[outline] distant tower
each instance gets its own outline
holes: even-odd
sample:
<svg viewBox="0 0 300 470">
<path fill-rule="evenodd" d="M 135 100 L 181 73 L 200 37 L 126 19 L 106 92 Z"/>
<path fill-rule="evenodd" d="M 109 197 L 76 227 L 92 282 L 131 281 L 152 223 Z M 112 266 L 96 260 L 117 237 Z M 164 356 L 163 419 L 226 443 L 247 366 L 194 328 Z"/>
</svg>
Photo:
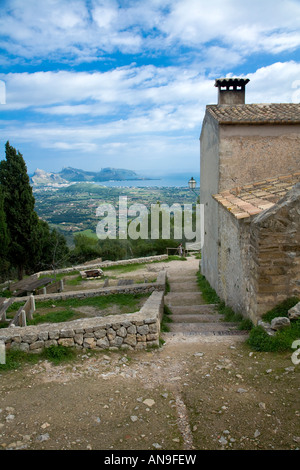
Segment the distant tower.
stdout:
<svg viewBox="0 0 300 470">
<path fill-rule="evenodd" d="M 215 85 L 218 89 L 218 105 L 234 105 L 245 104 L 245 88 L 247 84 L 250 80 L 241 78 L 223 78 L 215 80 Z"/>
</svg>

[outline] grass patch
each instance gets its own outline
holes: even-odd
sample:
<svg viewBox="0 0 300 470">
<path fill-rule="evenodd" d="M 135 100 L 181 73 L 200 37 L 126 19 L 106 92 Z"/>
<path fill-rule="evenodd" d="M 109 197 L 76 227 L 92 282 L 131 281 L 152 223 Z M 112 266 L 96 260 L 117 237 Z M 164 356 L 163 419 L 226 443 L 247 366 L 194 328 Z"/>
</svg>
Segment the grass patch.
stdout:
<svg viewBox="0 0 300 470">
<path fill-rule="evenodd" d="M 247 341 L 248 345 L 255 351 L 268 352 L 282 352 L 290 350 L 293 342 L 294 341 L 300 338 L 300 320 L 291 323 L 291 327 L 283 330 L 277 331 L 274 336 L 269 336 L 262 326 L 258 326 L 253 328 L 250 332 L 249 337 Z"/>
<path fill-rule="evenodd" d="M 0 364 L 0 372 L 3 372 L 11 370 L 15 370 L 27 364 L 35 364 L 41 360 L 45 359 L 57 364 L 64 361 L 69 361 L 75 359 L 77 356 L 77 352 L 72 348 L 59 345 L 57 346 L 53 346 L 46 348 L 39 354 L 35 353 L 34 354 L 16 350 L 7 350 L 5 360 L 6 358 L 5 364 Z"/>
<path fill-rule="evenodd" d="M 183 256 L 173 255 L 169 255 L 167 259 L 168 260 L 163 260 L 163 262 L 176 261 L 187 261 L 187 258 Z"/>
<path fill-rule="evenodd" d="M 141 300 L 148 298 L 150 294 L 140 293 L 142 294 L 114 294 L 105 296 L 89 297 L 81 299 L 77 298 L 72 298 L 64 300 L 59 300 L 55 301 L 55 307 L 53 307 L 53 300 L 43 301 L 36 301 L 36 310 L 33 316 L 33 320 L 27 322 L 28 325 L 36 325 L 40 323 L 58 323 L 70 321 L 83 317 L 82 313 L 73 309 L 86 306 L 90 306 L 100 310 L 104 310 L 110 307 L 117 306 L 121 312 L 118 313 L 131 313 L 139 309 Z M 51 308 L 52 312 L 44 311 Z"/>
<path fill-rule="evenodd" d="M 237 313 L 230 307 L 225 304 L 218 296 L 215 290 L 211 287 L 209 283 L 203 275 L 199 271 L 197 274 L 197 282 L 202 294 L 203 300 L 208 304 L 215 304 L 217 308 L 218 313 L 224 316 L 224 321 L 237 323 L 237 330 L 251 330 L 253 327 L 253 323 L 249 318 L 245 318 L 242 314 Z"/>
<path fill-rule="evenodd" d="M 146 298 L 151 294 L 140 293 L 142 294 L 115 294 L 92 297 L 80 298 L 73 298 L 62 300 L 55 300 L 55 307 L 74 308 L 78 308 L 82 306 L 90 306 L 101 309 L 104 309 L 113 305 L 123 306 L 127 306 L 130 308 L 135 308 L 143 297 Z M 54 300 L 50 300 L 48 301 L 36 301 L 36 309 L 52 307 Z"/>
<path fill-rule="evenodd" d="M 202 294 L 203 300 L 208 304 L 219 304 L 220 300 L 215 290 L 211 287 L 209 283 L 206 279 L 199 271 L 197 274 L 197 282 L 199 287 Z"/>
<path fill-rule="evenodd" d="M 67 279 L 65 280 L 65 284 L 69 286 L 76 286 L 81 284 L 82 280 L 83 280 L 81 276 L 80 275 L 75 278 L 71 279 Z"/>
<path fill-rule="evenodd" d="M 74 349 L 72 348 L 61 345 L 53 345 L 48 348 L 45 348 L 41 354 L 42 357 L 56 364 L 74 359 L 76 357 L 76 353 Z"/>
<path fill-rule="evenodd" d="M 43 314 L 39 313 L 34 314 L 33 316 L 33 320 L 31 320 L 27 321 L 27 325 L 36 325 L 42 323 L 56 323 L 65 322 L 77 319 L 81 317 L 83 315 L 79 314 L 81 313 L 75 312 L 71 309 L 67 309 L 65 310 L 55 311 Z"/>
<path fill-rule="evenodd" d="M 80 275 L 80 273 L 78 270 L 74 270 L 74 271 L 62 273 L 55 273 L 55 271 L 54 271 L 50 274 L 41 275 L 39 278 L 40 279 L 52 277 L 56 279 L 56 281 L 58 281 L 64 278 L 69 276 Z"/>
<path fill-rule="evenodd" d="M 70 321 L 83 317 L 84 315 L 74 309 L 86 306 L 90 306 L 100 310 L 104 310 L 114 306 L 118 307 L 120 314 L 125 313 L 131 313 L 137 311 L 140 307 L 141 299 L 147 299 L 150 295 L 150 293 L 131 294 L 114 294 L 103 296 L 80 298 L 73 298 L 62 300 L 54 300 L 36 301 L 36 310 L 33 315 L 33 320 L 28 320 L 26 325 L 36 325 L 42 323 L 58 323 Z M 21 305 L 20 303 L 16 302 L 11 305 L 7 311 L 7 318 L 12 318 Z M 0 328 L 7 328 L 8 324 L 4 322 L 0 322 Z M 50 309 L 52 311 L 46 311 Z"/>
<path fill-rule="evenodd" d="M 120 265 L 116 265 L 108 267 L 102 267 L 103 272 L 110 271 L 118 271 L 118 273 L 122 274 L 130 272 L 133 272 L 139 269 L 143 269 L 145 267 L 146 263 L 132 263 L 134 264 L 123 265 L 125 266 Z"/>
<path fill-rule="evenodd" d="M 292 343 L 300 338 L 300 320 L 292 320 L 290 327 L 277 331 L 272 337 L 267 333 L 262 326 L 256 326 L 251 331 L 247 342 L 250 347 L 256 351 L 271 352 L 282 352 L 290 350 Z M 271 322 L 273 318 L 280 317 L 288 317 L 288 310 L 299 302 L 299 298 L 293 297 L 282 302 L 262 316 L 262 321 Z"/>
<path fill-rule="evenodd" d="M 5 364 L 0 364 L 0 372 L 4 371 L 13 370 L 14 370 L 20 367 L 24 364 L 30 363 L 34 364 L 38 362 L 40 360 L 40 356 L 37 354 L 29 354 L 25 352 L 16 350 L 8 350 L 10 351 L 6 351 L 6 358 L 5 356 L 6 361 Z"/>
<path fill-rule="evenodd" d="M 271 322 L 274 318 L 279 317 L 287 317 L 288 315 L 288 310 L 295 306 L 300 300 L 300 299 L 296 297 L 292 297 L 285 300 L 269 311 L 262 316 L 262 320 L 267 322 Z"/>
<path fill-rule="evenodd" d="M 225 303 L 221 301 L 217 305 L 218 313 L 224 316 L 224 321 L 227 322 L 231 322 L 238 323 L 237 329 L 240 330 L 250 330 L 253 328 L 253 324 L 251 320 L 248 318 L 243 317 L 243 315 L 235 312 L 231 307 L 225 305 Z"/>
<path fill-rule="evenodd" d="M 161 332 L 168 332 L 170 331 L 169 324 L 170 323 L 172 322 L 172 317 L 171 319 L 172 312 L 170 308 L 166 305 L 164 305 L 164 311 L 161 323 Z"/>
</svg>

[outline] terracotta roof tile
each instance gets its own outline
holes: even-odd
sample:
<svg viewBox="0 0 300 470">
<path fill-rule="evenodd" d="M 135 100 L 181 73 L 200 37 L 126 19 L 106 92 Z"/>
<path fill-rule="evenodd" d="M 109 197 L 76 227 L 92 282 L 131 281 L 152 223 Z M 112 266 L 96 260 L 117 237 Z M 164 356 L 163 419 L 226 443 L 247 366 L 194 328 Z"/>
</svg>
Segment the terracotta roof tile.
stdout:
<svg viewBox="0 0 300 470">
<path fill-rule="evenodd" d="M 300 124 L 300 104 L 294 103 L 281 103 L 277 104 L 252 104 L 230 105 L 208 105 L 206 109 L 220 124 L 296 124 Z"/>
<path fill-rule="evenodd" d="M 275 204 L 297 183 L 300 182 L 300 171 L 293 174 L 279 176 L 268 180 L 268 184 L 266 187 L 266 180 L 261 181 L 224 191 L 220 193 L 212 196 L 216 200 L 232 214 L 235 218 L 240 219 L 250 217 L 270 208 Z"/>
</svg>

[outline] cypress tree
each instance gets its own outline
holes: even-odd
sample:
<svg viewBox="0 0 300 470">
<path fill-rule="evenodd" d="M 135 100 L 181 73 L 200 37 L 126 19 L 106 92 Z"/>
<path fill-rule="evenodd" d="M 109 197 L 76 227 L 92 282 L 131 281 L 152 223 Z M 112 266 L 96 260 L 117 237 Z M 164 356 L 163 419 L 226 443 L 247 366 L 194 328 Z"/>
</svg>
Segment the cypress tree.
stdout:
<svg viewBox="0 0 300 470">
<path fill-rule="evenodd" d="M 9 245 L 8 256 L 12 265 L 18 269 L 18 278 L 22 279 L 25 269 L 30 268 L 33 254 L 34 254 L 34 243 L 36 240 L 36 234 L 38 230 L 38 217 L 34 209 L 35 201 L 29 179 L 25 162 L 21 153 L 18 151 L 7 142 L 5 146 L 5 155 L 6 159 L 0 162 L 0 183 L 2 188 L 4 200 L 4 209 L 6 216 L 6 222 L 10 241 Z"/>
<path fill-rule="evenodd" d="M 8 257 L 8 253 L 9 239 L 5 213 L 4 208 L 4 198 L 2 192 L 2 188 L 0 184 L 0 277 L 5 276 L 7 272 L 9 266 Z"/>
</svg>

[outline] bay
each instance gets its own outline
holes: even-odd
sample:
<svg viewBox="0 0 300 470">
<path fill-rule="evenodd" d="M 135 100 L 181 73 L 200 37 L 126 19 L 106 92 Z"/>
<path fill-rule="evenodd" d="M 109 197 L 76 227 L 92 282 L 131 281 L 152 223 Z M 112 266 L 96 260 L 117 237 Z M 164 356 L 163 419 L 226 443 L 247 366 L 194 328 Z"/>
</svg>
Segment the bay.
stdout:
<svg viewBox="0 0 300 470">
<path fill-rule="evenodd" d="M 197 187 L 199 187 L 200 177 L 199 170 L 195 170 L 197 171 L 186 173 L 188 172 L 180 173 L 173 173 L 161 175 L 155 177 L 148 176 L 152 179 L 136 180 L 112 181 L 98 182 L 93 183 L 95 184 L 107 187 L 126 187 L 131 188 L 152 187 L 177 187 L 188 188 L 188 182 L 193 176 L 197 183 Z"/>
</svg>

